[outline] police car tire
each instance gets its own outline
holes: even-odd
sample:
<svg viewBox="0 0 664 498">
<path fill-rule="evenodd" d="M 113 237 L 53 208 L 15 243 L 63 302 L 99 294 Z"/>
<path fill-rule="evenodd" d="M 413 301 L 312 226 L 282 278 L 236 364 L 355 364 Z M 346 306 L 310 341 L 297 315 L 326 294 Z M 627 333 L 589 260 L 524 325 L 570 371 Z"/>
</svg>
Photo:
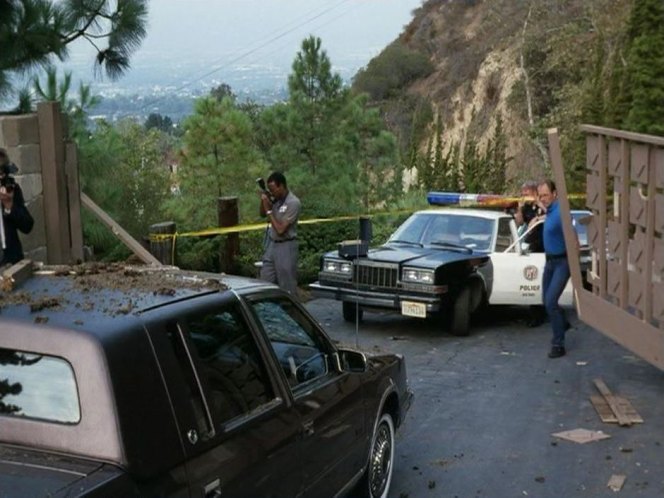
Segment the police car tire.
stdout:
<svg viewBox="0 0 664 498">
<path fill-rule="evenodd" d="M 355 323 L 357 317 L 357 321 L 362 321 L 363 317 L 363 312 L 362 308 L 357 309 L 358 305 L 356 303 L 346 302 L 342 302 L 342 312 L 344 321 L 351 323 Z"/>
<path fill-rule="evenodd" d="M 450 325 L 451 333 L 457 336 L 468 336 L 470 329 L 470 308 L 471 298 L 470 289 L 467 285 L 459 293 L 454 302 L 452 309 L 452 317 Z"/>
</svg>

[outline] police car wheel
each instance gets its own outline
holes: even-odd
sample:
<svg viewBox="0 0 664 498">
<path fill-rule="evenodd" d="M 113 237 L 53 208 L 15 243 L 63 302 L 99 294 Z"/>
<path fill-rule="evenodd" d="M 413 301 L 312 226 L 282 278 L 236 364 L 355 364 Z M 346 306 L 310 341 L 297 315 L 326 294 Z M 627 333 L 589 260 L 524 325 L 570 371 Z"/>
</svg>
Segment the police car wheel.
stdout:
<svg viewBox="0 0 664 498">
<path fill-rule="evenodd" d="M 468 336 L 470 329 L 470 309 L 471 299 L 470 288 L 466 285 L 455 299 L 451 312 L 452 312 L 450 327 L 450 331 L 457 336 Z"/>
</svg>

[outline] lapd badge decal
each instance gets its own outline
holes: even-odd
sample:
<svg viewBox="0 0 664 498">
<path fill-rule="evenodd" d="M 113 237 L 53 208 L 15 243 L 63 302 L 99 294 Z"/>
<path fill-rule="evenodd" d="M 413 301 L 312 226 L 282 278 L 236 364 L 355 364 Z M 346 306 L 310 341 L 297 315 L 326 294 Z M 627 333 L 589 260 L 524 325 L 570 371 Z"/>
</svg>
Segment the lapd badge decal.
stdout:
<svg viewBox="0 0 664 498">
<path fill-rule="evenodd" d="M 523 273 L 526 280 L 531 281 L 536 280 L 538 276 L 538 270 L 536 266 L 531 265 L 524 267 Z"/>
</svg>

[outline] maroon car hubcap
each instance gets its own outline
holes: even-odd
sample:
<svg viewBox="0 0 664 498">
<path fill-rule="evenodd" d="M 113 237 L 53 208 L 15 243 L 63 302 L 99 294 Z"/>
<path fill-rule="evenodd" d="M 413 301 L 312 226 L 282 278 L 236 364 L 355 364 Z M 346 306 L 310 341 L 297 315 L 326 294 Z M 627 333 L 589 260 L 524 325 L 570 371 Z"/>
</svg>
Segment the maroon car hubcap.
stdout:
<svg viewBox="0 0 664 498">
<path fill-rule="evenodd" d="M 391 452 L 392 445 L 390 429 L 386 423 L 381 423 L 376 436 L 373 447 L 370 465 L 370 477 L 369 481 L 370 485 L 371 493 L 373 497 L 380 497 L 385 489 L 390 472 L 391 464 Z"/>
</svg>

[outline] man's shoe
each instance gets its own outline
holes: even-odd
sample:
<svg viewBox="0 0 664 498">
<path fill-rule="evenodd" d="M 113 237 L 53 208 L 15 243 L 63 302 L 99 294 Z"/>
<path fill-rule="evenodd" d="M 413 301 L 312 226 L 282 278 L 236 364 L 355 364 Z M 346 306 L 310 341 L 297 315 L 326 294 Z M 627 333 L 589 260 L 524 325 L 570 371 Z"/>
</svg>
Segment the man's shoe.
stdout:
<svg viewBox="0 0 664 498">
<path fill-rule="evenodd" d="M 543 319 L 536 318 L 532 318 L 526 321 L 526 323 L 527 327 L 532 328 L 538 327 L 544 323 L 546 321 Z"/>
<path fill-rule="evenodd" d="M 564 347 L 556 346 L 554 346 L 548 354 L 549 359 L 550 358 L 558 358 L 563 356 L 567 353 Z"/>
</svg>

